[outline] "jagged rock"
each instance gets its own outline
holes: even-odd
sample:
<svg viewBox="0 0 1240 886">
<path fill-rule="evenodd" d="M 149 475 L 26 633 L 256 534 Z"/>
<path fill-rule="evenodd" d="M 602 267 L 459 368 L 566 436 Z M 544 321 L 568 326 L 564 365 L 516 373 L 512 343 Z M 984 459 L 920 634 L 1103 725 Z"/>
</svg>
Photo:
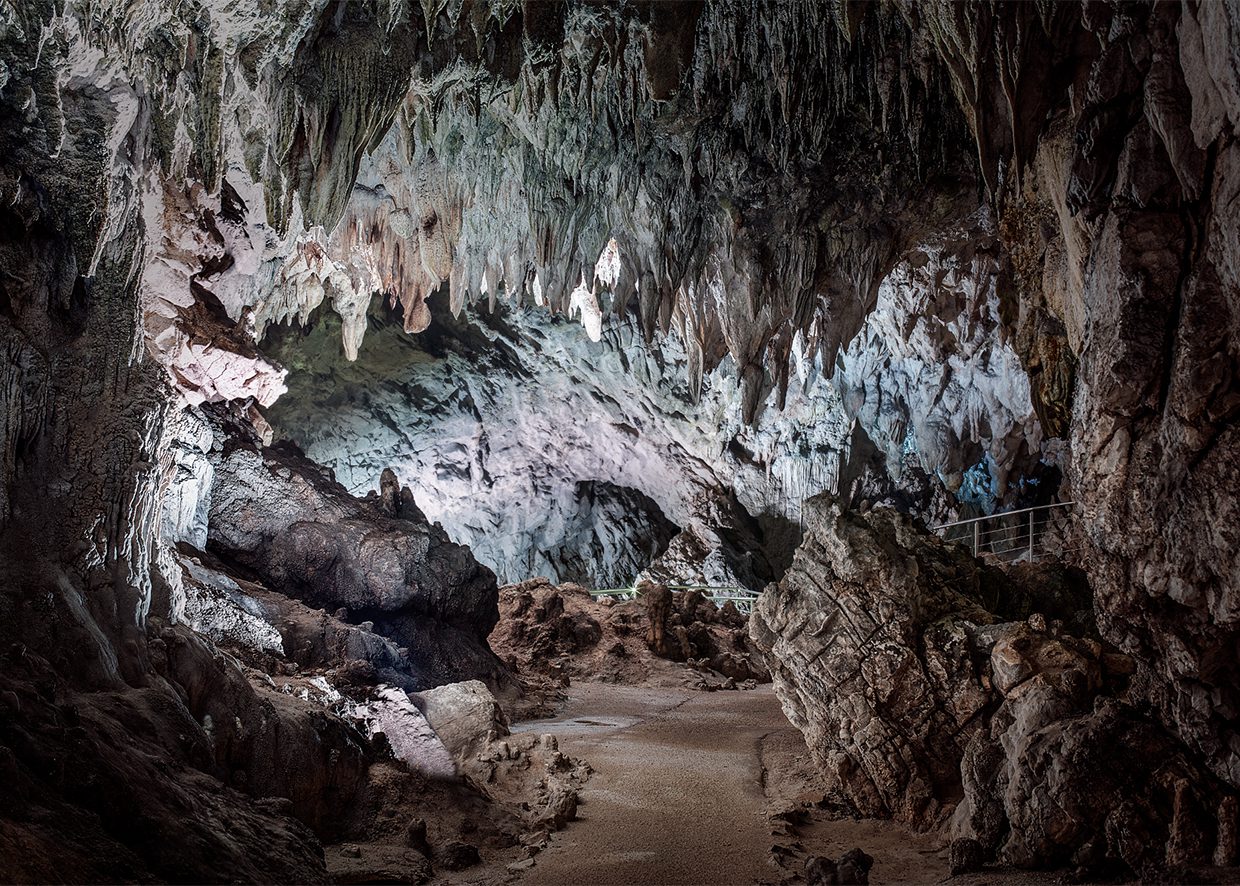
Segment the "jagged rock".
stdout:
<svg viewBox="0 0 1240 886">
<path fill-rule="evenodd" d="M 327 771 L 313 768 L 314 749 L 341 735 L 318 737 L 306 719 L 285 718 L 267 706 L 265 729 L 261 717 L 249 720 L 256 706 L 251 688 L 240 679 L 229 687 L 239 695 L 217 693 L 210 710 L 230 709 L 229 719 L 215 735 L 203 728 L 205 686 L 225 670 L 210 661 L 190 687 L 194 712 L 158 688 L 83 694 L 63 681 L 42 657 L 4 652 L 5 691 L 16 702 L 0 719 L 0 745 L 6 749 L 6 788 L 0 801 L 6 831 L 5 876 L 32 880 L 126 880 L 227 877 L 242 880 L 298 879 L 310 883 L 327 883 L 321 846 L 306 821 L 315 817 L 305 792 L 323 788 L 312 783 Z M 300 778 L 302 788 L 291 790 L 299 802 L 285 806 L 257 803 L 247 790 L 286 791 Z M 346 739 L 334 778 L 345 789 L 357 771 Z M 230 734 L 232 717 L 240 714 L 254 727 L 242 748 Z M 254 775 L 254 785 L 231 778 L 236 770 Z"/>
<path fill-rule="evenodd" d="M 675 660 L 682 660 L 688 657 L 688 651 L 680 646 L 669 641 L 668 634 L 669 628 L 667 622 L 672 610 L 672 592 L 662 585 L 653 583 L 642 586 L 642 600 L 645 606 L 648 624 L 646 642 L 651 651 L 660 657 Z"/>
<path fill-rule="evenodd" d="M 838 881 L 841 886 L 868 886 L 869 880 L 869 873 L 874 861 L 872 857 L 859 848 L 855 848 L 846 852 L 837 863 L 837 871 Z"/>
<path fill-rule="evenodd" d="M 458 760 L 462 760 L 510 734 L 506 715 L 485 684 L 477 680 L 450 684 L 417 693 L 412 697 L 451 755 Z"/>
<path fill-rule="evenodd" d="M 992 203 L 1002 242 L 989 347 L 966 335 L 958 352 L 938 328 L 928 342 L 947 367 L 907 403 L 867 389 L 858 406 L 885 455 L 893 453 L 903 415 L 932 417 L 908 437 L 930 440 L 953 486 L 964 459 L 946 441 L 1005 457 L 1024 445 L 990 418 L 1027 420 L 1026 404 L 989 396 L 988 355 L 1007 368 L 992 392 L 1009 390 L 1009 347 L 1023 358 L 1042 431 L 1071 434 L 1066 482 L 1079 502 L 1100 632 L 1136 663 L 1128 691 L 1221 780 L 1240 786 L 1237 681 L 1237 320 L 1240 151 L 1234 4 L 1190 4 L 702 4 L 670 19 L 642 5 L 371 4 L 199 6 L 112 1 L 64 6 L 35 0 L 5 6 L 0 32 L 0 342 L 0 544 L 2 640 L 49 668 L 13 728 L 37 738 L 13 751 L 22 772 L 44 773 L 41 740 L 81 765 L 87 816 L 52 853 L 21 858 L 30 879 L 321 879 L 312 843 L 265 809 L 218 790 L 201 723 L 155 671 L 171 644 L 149 620 L 176 614 L 151 574 L 167 470 L 187 468 L 176 531 L 201 532 L 201 475 L 167 448 L 169 398 L 271 400 L 282 374 L 253 343 L 280 321 L 316 322 L 320 304 L 337 311 L 344 353 L 356 357 L 374 293 L 383 293 L 405 329 L 428 331 L 427 293 L 446 283 L 450 310 L 474 299 L 521 298 L 581 317 L 588 339 L 609 336 L 631 312 L 633 331 L 681 340 L 689 404 L 713 366 L 738 388 L 734 414 L 746 423 L 817 374 L 831 374 L 895 269 L 916 271 L 921 249 Z M 841 424 L 832 418 L 822 432 L 783 442 L 771 431 L 712 439 L 654 482 L 679 490 L 736 438 L 736 493 L 753 512 L 796 521 L 800 509 L 766 501 L 834 485 L 850 471 L 836 461 L 808 479 L 815 458 L 774 458 L 772 449 L 829 451 Z M 1163 844 L 1140 801 L 1119 801 L 1091 852 L 1141 860 Z M 108 713 L 81 726 L 101 747 L 66 747 L 60 716 L 38 701 L 57 680 Z M 1013 683 L 1003 704 L 1040 718 L 1062 692 L 1076 704 L 1075 667 Z M 194 702 L 223 731 L 249 703 L 223 679 L 190 676 Z M 942 252 L 982 277 L 982 295 L 964 302 L 990 328 L 992 265 L 963 250 Z M 907 358 L 900 337 L 920 347 L 925 326 L 891 323 L 880 348 Z M 981 464 L 958 479 L 966 493 L 1003 480 L 1008 464 Z M 72 815 L 60 786 L 40 782 L 19 796 Z M 230 844 L 194 830 L 195 818 L 242 837 Z M 404 617 L 393 631 L 426 660 L 425 649 Z M 94 819 L 144 824 L 102 837 Z M 1180 823 L 1174 857 L 1193 847 L 1192 828 Z M 1158 795 L 1192 819 L 1190 794 Z M 209 674 L 211 656 L 172 649 Z M 1092 729 L 1112 741 L 1110 714 L 1099 715 Z M 909 391 L 894 371 L 879 386 Z"/>
<path fill-rule="evenodd" d="M 750 627 L 757 642 L 770 651 L 777 691 L 791 720 L 801 729 L 820 768 L 863 814 L 886 815 L 928 827 L 952 812 L 952 832 L 985 859 L 1031 868 L 1073 865 L 1099 873 L 1109 869 L 1132 872 L 1199 865 L 1215 850 L 1217 830 L 1208 817 L 1227 793 L 1160 725 L 1105 692 L 1127 686 L 1127 675 L 1104 669 L 1104 647 L 1097 639 L 1050 633 L 1050 625 L 1079 605 L 1070 595 L 1059 600 L 1061 606 L 1018 622 L 1000 622 L 980 601 L 1000 607 L 1018 597 L 1003 575 L 946 545 L 894 511 L 875 509 L 862 516 L 825 497 L 814 500 L 806 540 L 784 580 L 761 597 Z"/>
<path fill-rule="evenodd" d="M 960 789 L 959 760 L 972 734 L 984 728 L 979 715 L 991 700 L 975 662 L 969 634 L 997 619 L 980 605 L 983 572 L 970 557 L 938 540 L 895 511 L 877 509 L 864 516 L 845 510 L 826 496 L 807 502 L 807 536 L 786 576 L 761 596 L 750 622 L 751 635 L 770 663 L 777 693 L 790 720 L 801 730 L 818 766 L 862 815 L 889 816 L 925 828 L 946 816 Z"/>
<path fill-rule="evenodd" d="M 508 583 L 539 575 L 598 588 L 630 587 L 640 575 L 665 581 L 758 588 L 770 577 L 762 528 L 750 517 L 764 500 L 799 507 L 804 482 L 827 483 L 828 477 L 797 472 L 802 447 L 825 454 L 842 434 L 845 417 L 822 404 L 837 399 L 827 383 L 788 397 L 787 414 L 772 412 L 770 425 L 747 430 L 741 423 L 735 381 L 724 366 L 704 395 L 712 405 L 694 408 L 683 381 L 681 345 L 672 339 L 652 353 L 635 326 L 622 327 L 595 346 L 565 322 L 537 307 L 473 311 L 454 319 L 440 298 L 430 300 L 436 313 L 428 330 L 413 339 L 378 315 L 356 364 L 339 356 L 331 322 L 315 327 L 307 336 L 276 331 L 265 344 L 294 371 L 290 390 L 270 412 L 278 432 L 298 441 L 314 459 L 333 468 L 344 486 L 360 496 L 385 466 L 393 465 L 401 481 L 417 490 L 426 513 Z M 769 452 L 789 487 L 782 497 L 770 493 L 762 453 Z M 726 443 L 737 436 L 760 463 L 733 455 Z M 688 481 L 696 494 L 678 494 Z M 461 394 L 462 379 L 468 379 L 468 396 Z"/>
<path fill-rule="evenodd" d="M 461 841 L 450 841 L 435 849 L 434 861 L 443 869 L 456 872 L 482 863 L 478 848 L 472 844 Z"/>
<path fill-rule="evenodd" d="M 285 653 L 290 661 L 301 667 L 329 669 L 350 668 L 355 672 L 346 681 L 372 685 L 376 682 L 390 683 L 408 691 L 414 690 L 425 684 L 425 677 L 404 649 L 389 639 L 359 625 L 355 625 L 298 601 L 255 585 L 250 585 L 250 594 L 262 604 L 271 624 L 279 631 Z M 363 665 L 371 670 L 356 670 Z"/>
<path fill-rule="evenodd" d="M 577 791 L 571 788 L 560 787 L 553 791 L 549 796 L 545 804 L 542 819 L 551 830 L 558 830 L 563 828 L 570 822 L 576 820 L 579 799 Z"/>
<path fill-rule="evenodd" d="M 838 882 L 838 874 L 836 864 L 833 860 L 817 856 L 812 856 L 806 860 L 805 874 L 807 885 L 812 886 L 835 886 Z"/>
<path fill-rule="evenodd" d="M 481 676 L 491 679 L 502 677 L 502 667 L 486 646 L 485 637 L 497 620 L 495 577 L 436 527 L 386 515 L 380 505 L 357 500 L 294 449 L 261 447 L 250 440 L 231 438 L 216 458 L 208 542 L 213 552 L 257 573 L 270 589 L 320 607 L 346 606 L 353 613 L 366 613 L 375 631 L 409 650 L 408 660 L 415 680 L 422 686 Z"/>
<path fill-rule="evenodd" d="M 238 583 L 223 573 L 205 566 L 198 557 L 182 552 L 175 557 L 180 573 L 180 588 L 169 593 L 184 597 L 183 608 L 179 615 L 189 626 L 218 643 L 227 643 L 260 652 L 284 653 L 281 634 L 271 623 L 270 615 L 261 602 L 245 594 Z"/>
<path fill-rule="evenodd" d="M 964 760 L 966 799 L 957 814 L 954 831 L 977 838 L 987 853 L 1011 864 L 1028 867 L 1048 867 L 1072 863 L 1103 871 L 1107 862 L 1134 871 L 1204 863 L 1217 837 L 1211 814 L 1221 796 L 1218 786 L 1163 729 L 1116 701 L 1083 690 L 1084 679 L 1073 688 L 1038 676 L 1008 697 L 991 722 L 989 735 L 976 735 Z M 981 745 L 992 741 L 994 750 L 982 754 Z"/>
<path fill-rule="evenodd" d="M 812 856 L 806 859 L 805 873 L 806 881 L 811 886 L 865 886 L 869 883 L 868 875 L 873 863 L 873 858 L 860 849 L 855 848 L 848 851 L 837 861 L 819 856 Z"/>
<path fill-rule="evenodd" d="M 949 860 L 950 872 L 953 877 L 977 871 L 982 868 L 984 861 L 984 851 L 982 845 L 976 839 L 968 838 L 959 838 L 951 841 L 949 852 Z"/>
<path fill-rule="evenodd" d="M 542 693 L 553 694 L 564 678 L 637 684 L 661 679 L 669 665 L 652 650 L 647 639 L 651 636 L 648 596 L 622 602 L 594 600 L 586 589 L 570 584 L 554 585 L 543 578 L 500 589 L 501 620 L 489 639 L 496 650 L 530 686 L 533 703 Z M 770 678 L 763 661 L 745 632 L 743 616 L 725 614 L 697 593 L 672 593 L 664 587 L 669 607 L 664 626 L 672 661 L 682 661 L 693 655 L 710 657 L 698 664 L 711 667 L 717 663 L 731 672 L 767 682 Z M 537 689 L 534 684 L 539 677 L 555 686 Z M 656 594 L 659 586 L 650 586 Z"/>
<path fill-rule="evenodd" d="M 350 715 L 364 723 L 371 736 L 382 733 L 394 756 L 414 770 L 430 778 L 451 779 L 457 775 L 453 752 L 449 749 L 428 720 L 402 689 L 381 685 L 375 688 L 371 701 L 351 708 Z"/>
</svg>

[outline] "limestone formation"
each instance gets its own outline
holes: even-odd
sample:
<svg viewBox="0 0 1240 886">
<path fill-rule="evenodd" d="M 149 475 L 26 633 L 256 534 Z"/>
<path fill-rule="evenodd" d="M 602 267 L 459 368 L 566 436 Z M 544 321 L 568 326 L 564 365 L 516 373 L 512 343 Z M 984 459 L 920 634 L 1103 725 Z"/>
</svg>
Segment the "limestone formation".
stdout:
<svg viewBox="0 0 1240 886">
<path fill-rule="evenodd" d="M 486 642 L 498 616 L 492 564 L 505 580 L 664 581 L 770 587 L 751 623 L 789 712 L 844 799 L 863 812 L 951 826 L 994 860 L 1142 876 L 1236 855 L 1240 489 L 1240 14 L 1234 2 L 833 2 L 566 3 L 29 0 L 0 4 L 0 775 L 0 861 L 13 880 L 343 880 L 388 877 L 413 813 L 427 820 L 431 855 L 456 867 L 571 814 L 570 787 L 515 775 L 532 757 L 495 747 L 485 769 L 537 799 L 492 798 L 459 783 L 432 785 L 392 755 L 400 743 L 363 734 L 342 706 L 400 700 L 406 690 L 504 673 Z M 1039 579 L 981 567 L 880 505 L 935 518 L 1055 497 L 1075 500 L 1072 560 L 1088 576 L 1089 606 Z M 645 624 L 622 604 L 598 618 L 578 593 L 539 584 L 510 594 L 514 611 L 544 610 L 554 631 L 519 619 L 510 636 L 613 667 L 644 645 Z M 694 661 L 741 650 L 730 625 L 666 613 L 665 640 Z M 854 506 L 801 504 L 823 490 Z M 232 417 L 218 436 L 205 415 Z M 309 459 L 275 432 L 299 436 Z"/>
<path fill-rule="evenodd" d="M 486 647 L 485 638 L 497 620 L 494 575 L 474 560 L 467 549 L 450 542 L 441 528 L 428 525 L 414 506 L 403 507 L 393 516 L 386 499 L 359 502 L 322 470 L 293 449 L 263 447 L 256 440 L 229 437 L 215 458 L 208 538 L 209 549 L 260 576 L 267 588 L 317 607 L 346 610 L 352 623 L 370 622 L 376 632 L 405 648 L 414 679 L 425 687 L 462 678 L 502 679 L 502 667 Z"/>
<path fill-rule="evenodd" d="M 787 575 L 761 597 L 750 626 L 751 635 L 767 655 L 786 714 L 803 733 L 817 764 L 862 815 L 893 817 L 924 828 L 941 821 L 960 792 L 959 761 L 972 733 L 982 728 L 982 713 L 991 699 L 973 658 L 971 635 L 996 620 L 982 605 L 985 575 L 962 550 L 942 544 L 895 511 L 878 509 L 863 517 L 822 496 L 809 502 L 809 531 Z"/>
<path fill-rule="evenodd" d="M 1003 572 L 943 543 L 894 510 L 876 509 L 862 516 L 825 497 L 812 501 L 810 530 L 787 575 L 763 595 L 750 626 L 756 641 L 769 653 L 777 690 L 789 717 L 800 729 L 829 786 L 862 815 L 890 816 L 922 828 L 947 824 L 961 847 L 957 868 L 974 869 L 984 859 L 1027 868 L 1075 867 L 1092 876 L 1188 868 L 1208 862 L 1218 840 L 1212 814 L 1230 793 L 1157 722 L 1132 705 L 1126 657 L 1107 650 L 1074 610 L 1080 601 L 1062 590 L 1047 595 L 1046 570 Z M 1063 624 L 1078 624 L 1085 636 L 1063 633 Z M 1026 611 L 1031 603 L 1039 608 L 1022 621 L 1005 621 Z"/>
</svg>

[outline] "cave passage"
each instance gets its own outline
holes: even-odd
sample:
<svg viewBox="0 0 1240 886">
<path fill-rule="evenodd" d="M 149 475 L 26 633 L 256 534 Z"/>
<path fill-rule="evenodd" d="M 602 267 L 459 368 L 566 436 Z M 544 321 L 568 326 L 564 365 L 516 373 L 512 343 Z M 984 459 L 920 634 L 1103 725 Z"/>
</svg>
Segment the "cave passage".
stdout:
<svg viewBox="0 0 1240 886">
<path fill-rule="evenodd" d="M 1240 8 L 1235 1 L 1025 2 L 694 0 L 644 2 L 25 0 L 0 4 L 0 883 L 808 883 L 1240 882 Z"/>
</svg>

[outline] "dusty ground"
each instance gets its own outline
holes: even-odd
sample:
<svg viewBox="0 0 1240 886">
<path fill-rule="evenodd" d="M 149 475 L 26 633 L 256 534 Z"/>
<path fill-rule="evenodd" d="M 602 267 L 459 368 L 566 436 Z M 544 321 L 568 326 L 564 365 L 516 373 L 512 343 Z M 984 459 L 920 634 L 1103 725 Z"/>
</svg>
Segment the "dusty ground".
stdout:
<svg viewBox="0 0 1240 886">
<path fill-rule="evenodd" d="M 516 870 L 497 864 L 452 877 L 454 883 L 520 882 L 522 886 L 558 884 L 750 884 L 787 882 L 789 873 L 801 871 L 807 853 L 836 857 L 857 846 L 876 858 L 872 883 L 922 883 L 943 880 L 947 873 L 946 853 L 934 838 L 915 835 L 883 822 L 801 820 L 792 827 L 778 814 L 816 800 L 800 734 L 787 722 L 769 685 L 750 691 L 703 692 L 686 689 L 637 687 L 608 684 L 577 684 L 568 689 L 568 701 L 560 718 L 519 723 L 513 732 L 551 733 L 566 753 L 589 760 L 595 771 L 582 793 L 578 820 L 553 838 L 548 848 Z"/>
<path fill-rule="evenodd" d="M 539 730 L 557 733 L 566 751 L 592 759 L 596 774 L 584 792 L 580 823 L 568 828 L 539 859 L 525 880 L 530 884 L 709 883 L 757 883 L 772 877 L 766 859 L 770 841 L 765 815 L 758 748 L 780 712 L 770 690 L 712 693 L 587 685 L 573 695 L 570 717 L 554 726 L 538 725 Z"/>
</svg>

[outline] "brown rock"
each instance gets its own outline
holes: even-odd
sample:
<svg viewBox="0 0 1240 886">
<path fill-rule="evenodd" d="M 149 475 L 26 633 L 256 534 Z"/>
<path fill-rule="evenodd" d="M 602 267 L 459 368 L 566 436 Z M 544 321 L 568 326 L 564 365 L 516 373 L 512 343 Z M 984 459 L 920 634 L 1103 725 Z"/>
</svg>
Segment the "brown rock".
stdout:
<svg viewBox="0 0 1240 886">
<path fill-rule="evenodd" d="M 645 604 L 648 622 L 646 641 L 652 652 L 663 658 L 673 658 L 681 652 L 679 644 L 674 645 L 668 636 L 668 618 L 672 610 L 672 594 L 664 585 L 649 583 L 641 587 L 642 599 Z"/>
<path fill-rule="evenodd" d="M 481 857 L 478 849 L 475 845 L 461 841 L 452 840 L 435 849 L 434 860 L 439 867 L 449 871 L 458 871 L 481 864 Z"/>
<path fill-rule="evenodd" d="M 949 855 L 950 874 L 954 876 L 975 872 L 982 868 L 984 861 L 984 851 L 980 842 L 971 838 L 962 838 L 951 841 Z"/>
</svg>

